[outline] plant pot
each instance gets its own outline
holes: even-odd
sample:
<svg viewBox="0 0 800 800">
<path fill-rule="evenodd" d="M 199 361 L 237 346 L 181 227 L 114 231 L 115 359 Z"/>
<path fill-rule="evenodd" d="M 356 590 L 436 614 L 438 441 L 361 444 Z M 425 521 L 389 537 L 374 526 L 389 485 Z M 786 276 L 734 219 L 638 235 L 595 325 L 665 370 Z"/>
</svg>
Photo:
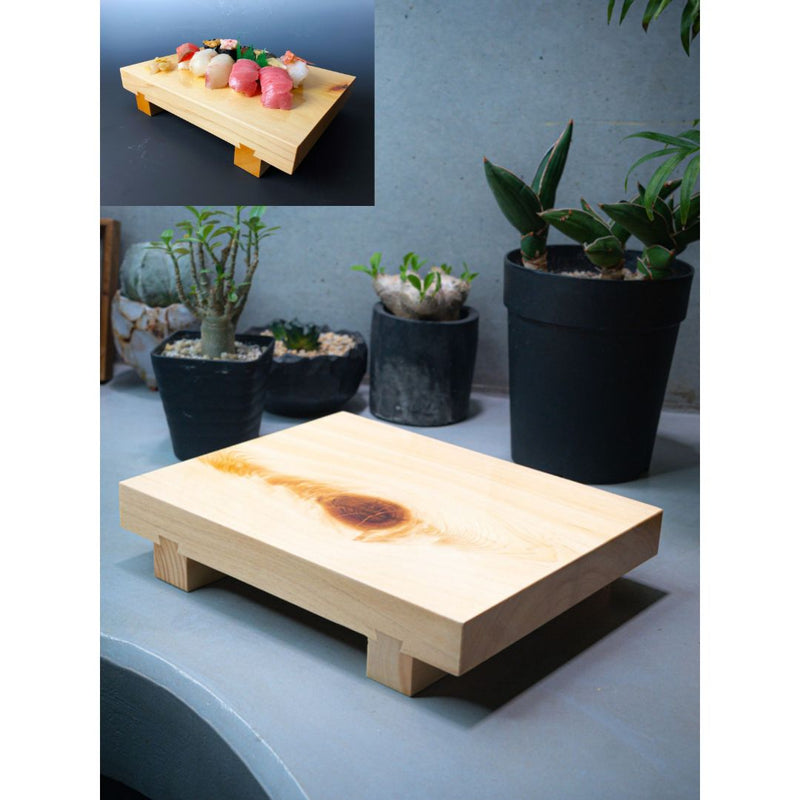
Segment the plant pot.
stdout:
<svg viewBox="0 0 800 800">
<path fill-rule="evenodd" d="M 374 416 L 388 421 L 415 426 L 440 426 L 461 421 L 467 417 L 477 347 L 479 315 L 475 309 L 464 306 L 460 319 L 446 322 L 404 319 L 390 314 L 380 302 L 373 306 L 370 343 L 369 372 L 369 394 L 370 410 Z"/>
<path fill-rule="evenodd" d="M 362 334 L 353 331 L 341 330 L 334 333 L 350 336 L 356 343 L 345 355 L 320 355 L 305 357 L 290 353 L 272 358 L 264 407 L 269 413 L 296 418 L 309 418 L 321 416 L 338 410 L 354 396 L 366 371 L 367 363 L 367 346 Z M 269 325 L 247 328 L 246 333 L 257 335 Z"/>
<path fill-rule="evenodd" d="M 605 484 L 633 480 L 648 470 L 680 322 L 685 319 L 694 269 L 688 264 L 676 260 L 672 277 L 649 281 L 617 281 L 575 278 L 557 274 L 564 271 L 592 268 L 579 246 L 566 245 L 548 247 L 548 273 L 522 267 L 518 249 L 505 256 L 504 301 L 508 311 L 509 370 L 512 460 L 521 464 L 584 483 Z M 637 253 L 628 250 L 625 262 L 633 268 Z"/>
<path fill-rule="evenodd" d="M 250 361 L 234 361 L 173 357 L 162 354 L 168 343 L 187 338 L 199 339 L 198 331 L 183 331 L 174 334 L 160 344 L 151 354 L 152 362 L 170 433 L 174 453 L 178 459 L 185 460 L 257 437 L 259 433 L 274 342 L 271 337 L 236 335 L 237 342 L 260 345 L 267 348 L 258 359 Z"/>
<path fill-rule="evenodd" d="M 129 299 L 118 290 L 112 300 L 111 316 L 113 336 L 116 350 L 123 362 L 130 365 L 151 390 L 156 390 L 157 384 L 152 366 L 151 353 L 165 338 L 178 331 L 197 327 L 199 322 L 184 304 L 176 303 L 161 307 L 150 306 L 140 301 Z"/>
</svg>

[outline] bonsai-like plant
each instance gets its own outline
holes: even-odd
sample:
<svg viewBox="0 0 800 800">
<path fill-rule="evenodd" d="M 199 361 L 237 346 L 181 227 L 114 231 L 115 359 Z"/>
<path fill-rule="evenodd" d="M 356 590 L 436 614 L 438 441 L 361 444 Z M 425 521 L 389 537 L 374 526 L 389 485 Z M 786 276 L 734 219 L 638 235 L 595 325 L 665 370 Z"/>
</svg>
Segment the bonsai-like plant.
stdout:
<svg viewBox="0 0 800 800">
<path fill-rule="evenodd" d="M 199 209 L 187 206 L 193 217 L 175 225 L 184 234 L 178 238 L 172 229 L 164 230 L 159 241 L 151 243 L 154 248 L 164 250 L 170 257 L 174 266 L 176 287 L 182 303 L 201 321 L 201 352 L 207 358 L 220 358 L 225 353 L 235 353 L 235 328 L 246 302 L 254 274 L 259 264 L 259 246 L 262 240 L 276 232 L 277 227 L 268 228 L 261 218 L 265 210 L 265 206 L 255 206 L 248 213 L 243 206 L 236 206 L 233 213 L 219 210 Z M 179 260 L 180 256 L 188 256 L 191 264 L 192 287 L 185 286 Z M 236 281 L 237 263 L 241 254 L 244 262 L 244 276 L 242 281 Z"/>
<path fill-rule="evenodd" d="M 626 277 L 624 268 L 625 245 L 631 233 L 645 246 L 637 262 L 638 278 L 656 279 L 668 276 L 675 257 L 700 236 L 700 193 L 691 196 L 685 223 L 674 206 L 672 194 L 681 184 L 680 180 L 665 183 L 656 197 L 652 212 L 645 207 L 645 188 L 640 185 L 638 196 L 632 200 L 599 205 L 612 221 L 606 221 L 582 198 L 580 209 L 551 209 L 541 213 L 542 217 L 563 233 L 581 244 L 587 257 L 600 271 L 600 277 L 608 279 L 622 279 Z"/>
<path fill-rule="evenodd" d="M 421 261 L 415 253 L 409 252 L 404 257 L 397 274 L 387 274 L 381 263 L 382 253 L 376 252 L 371 256 L 368 267 L 364 265 L 353 265 L 351 269 L 364 272 L 372 278 L 375 291 L 386 309 L 396 316 L 409 319 L 446 321 L 459 319 L 462 307 L 466 301 L 473 280 L 478 274 L 470 271 L 465 263 L 460 278 L 453 275 L 453 268 L 446 264 L 431 267 L 423 274 L 422 269 L 427 262 Z"/>
<path fill-rule="evenodd" d="M 573 124 L 571 119 L 565 129 L 543 157 L 530 184 L 526 184 L 520 177 L 501 167 L 496 166 L 484 157 L 484 168 L 487 180 L 501 210 L 508 220 L 522 235 L 520 247 L 524 266 L 547 271 L 547 241 L 549 229 L 548 223 L 541 215 L 542 211 L 553 207 L 557 188 L 563 172 L 571 141 Z"/>
</svg>

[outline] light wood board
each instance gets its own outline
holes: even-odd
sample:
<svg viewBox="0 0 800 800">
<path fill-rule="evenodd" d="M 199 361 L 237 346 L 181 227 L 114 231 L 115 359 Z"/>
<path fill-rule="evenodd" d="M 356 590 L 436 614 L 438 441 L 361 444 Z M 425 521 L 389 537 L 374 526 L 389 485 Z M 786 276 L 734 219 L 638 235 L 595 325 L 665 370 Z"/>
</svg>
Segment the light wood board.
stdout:
<svg viewBox="0 0 800 800">
<path fill-rule="evenodd" d="M 355 415 L 341 412 L 120 482 L 121 525 L 155 542 L 156 570 L 161 578 L 189 590 L 227 574 L 367 636 L 368 676 L 411 695 L 446 672 L 459 676 L 657 553 L 661 519 L 661 509 Z"/>
<path fill-rule="evenodd" d="M 121 68 L 122 86 L 136 96 L 137 107 L 149 115 L 165 110 L 233 145 L 235 164 L 260 177 L 269 164 L 291 175 L 343 105 L 356 77 L 312 66 L 301 88 L 292 91 L 293 105 L 291 110 L 266 109 L 261 105 L 260 96 L 248 97 L 227 87 L 213 90 L 205 87 L 204 78 L 195 76 L 187 70 L 151 73 L 149 69 L 150 60 Z M 170 57 L 177 62 L 177 55 Z"/>
</svg>

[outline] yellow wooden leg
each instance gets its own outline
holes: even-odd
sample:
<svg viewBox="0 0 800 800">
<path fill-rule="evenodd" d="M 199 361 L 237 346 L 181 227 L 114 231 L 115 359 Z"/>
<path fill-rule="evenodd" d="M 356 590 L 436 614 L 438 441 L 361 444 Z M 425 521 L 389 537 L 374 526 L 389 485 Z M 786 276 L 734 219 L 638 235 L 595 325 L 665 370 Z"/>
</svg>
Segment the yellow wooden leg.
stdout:
<svg viewBox="0 0 800 800">
<path fill-rule="evenodd" d="M 261 177 L 270 166 L 255 156 L 253 150 L 243 145 L 239 145 L 235 147 L 234 158 L 234 164 L 256 177 Z"/>
<path fill-rule="evenodd" d="M 137 108 L 141 111 L 149 116 L 153 116 L 158 113 L 164 110 L 163 109 L 149 102 L 141 92 L 136 92 L 136 98 Z"/>
<path fill-rule="evenodd" d="M 399 651 L 402 643 L 392 637 L 377 633 L 377 637 L 368 639 L 367 652 L 367 677 L 377 681 L 408 696 L 415 694 L 442 677 L 447 673 Z"/>
<path fill-rule="evenodd" d="M 224 574 L 180 554 L 178 546 L 175 542 L 162 538 L 159 542 L 154 544 L 154 574 L 158 578 L 188 592 L 201 587 L 222 578 Z"/>
</svg>

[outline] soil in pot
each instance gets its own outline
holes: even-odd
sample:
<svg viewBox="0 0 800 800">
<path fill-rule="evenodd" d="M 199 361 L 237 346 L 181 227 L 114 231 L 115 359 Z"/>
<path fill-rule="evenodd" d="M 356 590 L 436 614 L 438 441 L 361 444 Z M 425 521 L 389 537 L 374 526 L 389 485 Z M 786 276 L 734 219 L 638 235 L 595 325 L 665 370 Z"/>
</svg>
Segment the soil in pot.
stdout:
<svg viewBox="0 0 800 800">
<path fill-rule="evenodd" d="M 151 354 L 154 372 L 167 419 L 174 453 L 181 461 L 257 437 L 259 433 L 274 343 L 271 338 L 237 335 L 237 356 L 233 359 L 216 359 L 198 358 L 195 352 L 199 338 L 199 332 L 181 331 L 166 339 Z"/>
<path fill-rule="evenodd" d="M 504 301 L 508 309 L 509 367 L 512 459 L 518 463 L 584 483 L 605 484 L 632 480 L 644 474 L 649 466 L 679 326 L 686 314 L 694 268 L 677 260 L 672 277 L 659 280 L 594 280 L 560 274 L 583 270 L 587 262 L 580 247 L 567 245 L 548 248 L 548 273 L 523 268 L 518 250 L 508 254 L 505 261 Z M 637 254 L 630 251 L 627 262 L 632 265 Z"/>
<path fill-rule="evenodd" d="M 367 367 L 367 345 L 361 333 L 346 330 L 332 331 L 323 328 L 319 336 L 319 350 L 289 350 L 282 341 L 276 340 L 264 405 L 267 411 L 274 414 L 296 418 L 311 418 L 324 415 L 339 410 L 354 396 L 358 389 Z M 248 328 L 247 334 L 270 334 L 267 326 Z"/>
<path fill-rule="evenodd" d="M 465 306 L 459 319 L 451 321 L 426 321 L 400 318 L 387 311 L 381 302 L 373 306 L 370 344 L 369 373 L 370 410 L 374 416 L 388 421 L 415 426 L 441 426 L 461 421 L 467 417 L 477 348 L 479 315 L 475 309 Z"/>
</svg>

